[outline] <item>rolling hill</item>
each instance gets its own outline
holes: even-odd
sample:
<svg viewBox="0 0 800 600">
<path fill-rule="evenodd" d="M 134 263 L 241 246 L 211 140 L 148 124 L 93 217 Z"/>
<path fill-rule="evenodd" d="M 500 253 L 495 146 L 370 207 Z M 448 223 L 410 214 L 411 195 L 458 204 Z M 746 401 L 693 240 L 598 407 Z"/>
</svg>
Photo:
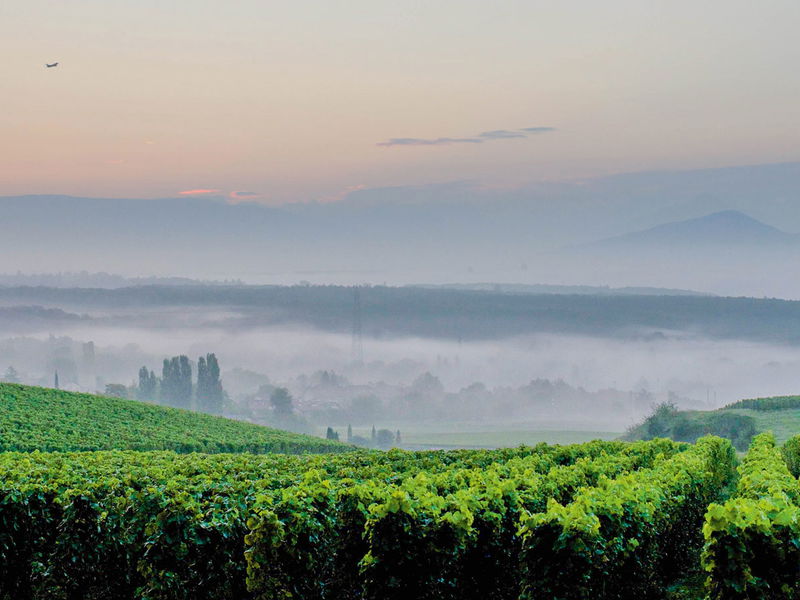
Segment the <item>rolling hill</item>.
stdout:
<svg viewBox="0 0 800 600">
<path fill-rule="evenodd" d="M 75 393 L 52 389 L 2 383 L 0 387 L 0 451 L 28 451 L 169 450 L 182 453 L 196 452 L 211 453 L 312 453 L 349 451 L 351 447 L 341 443 L 195 412 L 147 404 L 142 402 Z"/>
</svg>

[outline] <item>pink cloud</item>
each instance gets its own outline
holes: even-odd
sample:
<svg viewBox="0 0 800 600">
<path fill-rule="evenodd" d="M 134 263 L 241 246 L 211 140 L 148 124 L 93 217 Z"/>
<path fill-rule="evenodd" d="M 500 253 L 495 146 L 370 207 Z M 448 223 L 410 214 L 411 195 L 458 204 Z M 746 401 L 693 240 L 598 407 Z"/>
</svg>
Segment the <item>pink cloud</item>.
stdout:
<svg viewBox="0 0 800 600">
<path fill-rule="evenodd" d="M 216 189 L 193 189 L 189 190 L 179 191 L 179 195 L 198 195 L 219 193 L 222 190 Z"/>
<path fill-rule="evenodd" d="M 233 191 L 229 193 L 228 197 L 233 200 L 252 199 L 260 198 L 261 194 L 255 192 L 247 191 Z"/>
<path fill-rule="evenodd" d="M 354 185 L 348 186 L 342 190 L 335 194 L 320 198 L 320 201 L 325 203 L 332 202 L 337 202 L 345 199 L 349 195 L 354 192 L 362 190 L 367 189 L 367 186 L 363 184 Z"/>
</svg>

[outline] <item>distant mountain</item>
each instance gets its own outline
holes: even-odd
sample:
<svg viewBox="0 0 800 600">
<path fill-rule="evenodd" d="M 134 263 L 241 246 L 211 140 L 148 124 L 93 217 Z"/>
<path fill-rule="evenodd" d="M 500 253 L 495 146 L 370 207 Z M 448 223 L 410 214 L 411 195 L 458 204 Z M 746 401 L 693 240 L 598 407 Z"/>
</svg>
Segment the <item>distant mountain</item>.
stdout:
<svg viewBox="0 0 800 600">
<path fill-rule="evenodd" d="M 763 223 L 741 212 L 733 210 L 726 210 L 698 218 L 669 223 L 584 245 L 584 247 L 595 250 L 604 249 L 655 249 L 700 248 L 718 246 L 730 247 L 757 246 L 761 248 L 800 244 L 800 236 L 782 231 L 777 228 Z"/>
<path fill-rule="evenodd" d="M 752 248 L 779 252 L 797 246 L 792 235 L 765 224 L 774 224 L 786 231 L 800 232 L 800 162 L 703 170 L 625 174 L 579 181 L 546 182 L 504 189 L 464 182 L 356 190 L 338 201 L 269 206 L 252 203 L 229 203 L 223 198 L 106 199 L 59 196 L 0 197 L 0 273 L 99 272 L 221 281 L 240 280 L 250 283 L 389 284 L 502 281 L 529 285 L 544 281 L 560 285 L 693 289 L 714 293 L 800 297 L 800 282 L 786 277 L 786 257 L 779 254 L 767 266 Z M 700 249 L 725 261 L 711 269 L 695 260 Z M 117 286 L 120 282 L 94 280 L 81 285 Z M 693 253 L 675 262 L 675 249 Z M 562 248 L 582 248 L 565 257 Z M 582 247 L 594 239 L 605 242 Z M 737 256 L 728 250 L 743 249 Z"/>
</svg>

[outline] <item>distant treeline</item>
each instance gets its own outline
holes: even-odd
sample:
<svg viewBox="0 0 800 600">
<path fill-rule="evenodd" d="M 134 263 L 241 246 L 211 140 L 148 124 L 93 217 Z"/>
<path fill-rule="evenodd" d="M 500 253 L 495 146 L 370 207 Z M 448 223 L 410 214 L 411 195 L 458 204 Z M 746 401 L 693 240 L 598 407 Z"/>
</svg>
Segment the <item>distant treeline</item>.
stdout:
<svg viewBox="0 0 800 600">
<path fill-rule="evenodd" d="M 780 396 L 774 397 L 748 399 L 743 399 L 725 406 L 726 409 L 750 409 L 760 411 L 773 411 L 800 408 L 800 396 Z"/>
<path fill-rule="evenodd" d="M 78 272 L 40 273 L 32 273 L 0 274 L 0 286 L 38 286 L 62 288 L 119 288 L 131 286 L 150 285 L 192 285 L 241 284 L 241 280 L 233 280 L 221 282 L 202 280 L 198 280 L 182 277 L 125 277 L 120 275 L 103 272 L 93 272 L 82 271 Z"/>
<path fill-rule="evenodd" d="M 307 324 L 324 330 L 351 333 L 355 309 L 359 311 L 365 336 L 402 335 L 470 340 L 490 339 L 530 333 L 560 333 L 628 337 L 672 331 L 688 331 L 715 338 L 733 338 L 795 343 L 800 343 L 800 302 L 770 299 L 688 296 L 641 296 L 534 294 L 514 294 L 484 291 L 375 286 L 361 287 L 358 307 L 354 304 L 355 288 L 342 286 L 143 286 L 119 289 L 53 288 L 30 287 L 0 288 L 0 301 L 6 303 L 60 305 L 65 308 L 78 307 L 114 308 L 158 306 L 235 306 L 242 317 L 231 321 L 231 326 L 246 327 L 292 323 Z"/>
</svg>

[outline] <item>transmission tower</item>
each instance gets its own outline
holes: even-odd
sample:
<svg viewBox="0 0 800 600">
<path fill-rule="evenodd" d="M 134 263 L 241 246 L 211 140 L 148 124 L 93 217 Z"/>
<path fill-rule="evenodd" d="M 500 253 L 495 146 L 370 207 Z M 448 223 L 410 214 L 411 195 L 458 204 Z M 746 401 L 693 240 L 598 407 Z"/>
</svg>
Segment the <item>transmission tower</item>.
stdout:
<svg viewBox="0 0 800 600">
<path fill-rule="evenodd" d="M 357 285 L 354 289 L 353 312 L 352 337 L 351 355 L 353 362 L 359 365 L 363 363 L 363 350 L 362 327 L 362 309 L 361 302 L 360 289 Z"/>
</svg>

